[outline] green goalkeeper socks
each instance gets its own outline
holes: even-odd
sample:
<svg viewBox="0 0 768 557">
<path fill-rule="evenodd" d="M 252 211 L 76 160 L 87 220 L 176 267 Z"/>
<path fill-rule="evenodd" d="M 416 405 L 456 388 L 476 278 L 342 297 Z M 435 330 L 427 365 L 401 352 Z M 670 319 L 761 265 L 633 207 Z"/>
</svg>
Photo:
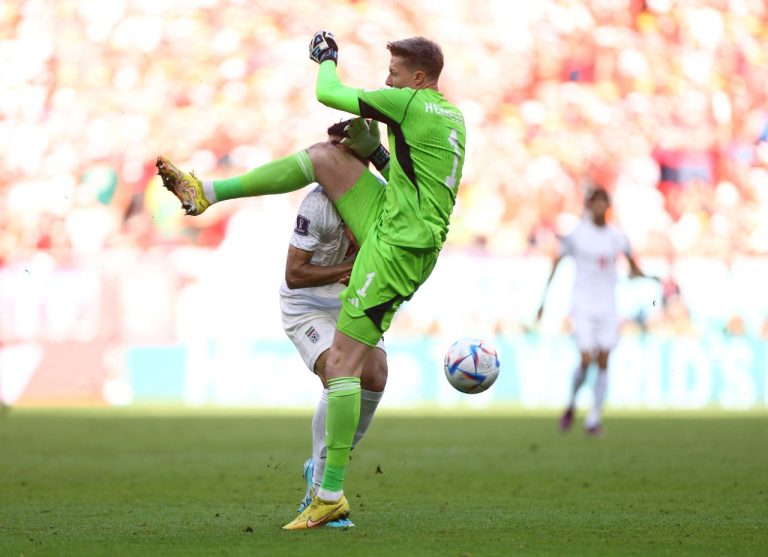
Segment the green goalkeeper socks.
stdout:
<svg viewBox="0 0 768 557">
<path fill-rule="evenodd" d="M 243 175 L 228 179 L 214 181 L 213 186 L 217 201 L 236 198 L 284 193 L 297 190 L 315 181 L 315 174 L 313 166 L 306 150 L 302 150 L 292 155 L 276 160 L 254 169 Z"/>
<path fill-rule="evenodd" d="M 328 492 L 341 492 L 349 456 L 360 415 L 361 396 L 360 377 L 341 377 L 328 380 L 328 397 L 326 421 L 326 438 L 327 454 L 326 465 L 321 486 L 321 490 Z"/>
</svg>

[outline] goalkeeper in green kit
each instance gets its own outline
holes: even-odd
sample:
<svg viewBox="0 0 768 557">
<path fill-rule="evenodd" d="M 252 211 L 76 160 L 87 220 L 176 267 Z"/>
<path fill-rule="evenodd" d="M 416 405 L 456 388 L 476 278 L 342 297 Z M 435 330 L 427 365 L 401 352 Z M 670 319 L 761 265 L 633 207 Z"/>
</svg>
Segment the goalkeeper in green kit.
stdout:
<svg viewBox="0 0 768 557">
<path fill-rule="evenodd" d="M 159 157 L 156 163 L 164 184 L 180 201 L 187 214 L 200 215 L 210 204 L 228 199 L 291 192 L 314 182 L 320 183 L 360 245 L 347 288 L 341 293 L 342 305 L 327 363 L 328 395 L 326 426 L 327 460 L 322 482 L 310 505 L 284 528 L 288 530 L 314 528 L 348 515 L 351 510 L 343 491 L 344 476 L 360 411 L 360 378 L 364 360 L 391 324 L 392 317 L 402 302 L 409 299 L 432 272 L 445 239 L 464 163 L 465 129 L 462 113 L 439 92 L 438 80 L 443 67 L 443 53 L 437 44 L 420 36 L 387 43 L 391 56 L 385 89 L 366 90 L 344 86 L 337 76 L 338 47 L 332 32 L 316 32 L 310 44 L 310 58 L 319 64 L 315 95 L 322 104 L 360 116 L 347 127 L 345 142 L 362 157 L 371 161 L 387 180 L 386 186 L 356 157 L 325 142 L 267 164 L 238 177 L 217 181 L 203 181 L 175 167 L 167 158 Z M 387 125 L 390 153 L 379 142 L 378 121 Z"/>
</svg>

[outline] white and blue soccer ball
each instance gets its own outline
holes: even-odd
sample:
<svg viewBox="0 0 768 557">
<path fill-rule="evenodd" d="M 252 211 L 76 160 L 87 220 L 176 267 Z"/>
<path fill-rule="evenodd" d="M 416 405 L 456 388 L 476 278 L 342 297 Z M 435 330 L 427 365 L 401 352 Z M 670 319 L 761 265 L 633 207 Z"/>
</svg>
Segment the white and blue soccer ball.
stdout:
<svg viewBox="0 0 768 557">
<path fill-rule="evenodd" d="M 463 393 L 472 394 L 480 393 L 490 388 L 497 379 L 500 369 L 499 359 L 496 349 L 489 343 L 483 340 L 474 338 L 464 338 L 454 343 L 447 351 L 444 361 L 444 369 L 447 380 L 454 388 Z"/>
</svg>

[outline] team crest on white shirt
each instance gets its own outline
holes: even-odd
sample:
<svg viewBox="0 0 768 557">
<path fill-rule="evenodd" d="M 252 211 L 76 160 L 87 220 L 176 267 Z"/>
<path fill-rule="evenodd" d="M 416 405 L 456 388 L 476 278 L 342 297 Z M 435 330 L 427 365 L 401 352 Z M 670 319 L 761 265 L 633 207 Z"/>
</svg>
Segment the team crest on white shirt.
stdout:
<svg viewBox="0 0 768 557">
<path fill-rule="evenodd" d="M 320 335 L 318 331 L 312 326 L 310 326 L 305 332 L 305 334 L 308 338 L 311 343 L 316 344 L 320 339 Z"/>
</svg>

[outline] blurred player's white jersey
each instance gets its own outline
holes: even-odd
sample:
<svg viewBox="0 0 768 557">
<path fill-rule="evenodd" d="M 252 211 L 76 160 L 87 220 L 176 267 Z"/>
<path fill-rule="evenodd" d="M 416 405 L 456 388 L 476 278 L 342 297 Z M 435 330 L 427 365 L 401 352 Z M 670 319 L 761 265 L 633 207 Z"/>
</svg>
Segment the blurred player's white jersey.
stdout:
<svg viewBox="0 0 768 557">
<path fill-rule="evenodd" d="M 310 264 L 322 266 L 336 265 L 354 259 L 355 249 L 345 231 L 345 226 L 333 204 L 321 187 L 317 187 L 307 194 L 300 205 L 296 219 L 296 225 L 289 243 L 299 249 L 313 253 Z M 339 283 L 313 287 L 290 289 L 283 280 L 280 290 L 281 298 L 293 305 L 304 305 L 308 311 L 316 308 L 328 310 L 340 308 L 339 294 L 346 286 Z"/>
<path fill-rule="evenodd" d="M 584 218 L 573 232 L 561 240 L 560 256 L 571 255 L 575 261 L 575 274 L 572 305 L 574 313 L 602 316 L 613 316 L 616 312 L 615 288 L 617 280 L 616 260 L 618 255 L 623 254 L 631 255 L 629 241 L 624 233 L 611 226 L 597 226 L 588 218 Z"/>
</svg>

